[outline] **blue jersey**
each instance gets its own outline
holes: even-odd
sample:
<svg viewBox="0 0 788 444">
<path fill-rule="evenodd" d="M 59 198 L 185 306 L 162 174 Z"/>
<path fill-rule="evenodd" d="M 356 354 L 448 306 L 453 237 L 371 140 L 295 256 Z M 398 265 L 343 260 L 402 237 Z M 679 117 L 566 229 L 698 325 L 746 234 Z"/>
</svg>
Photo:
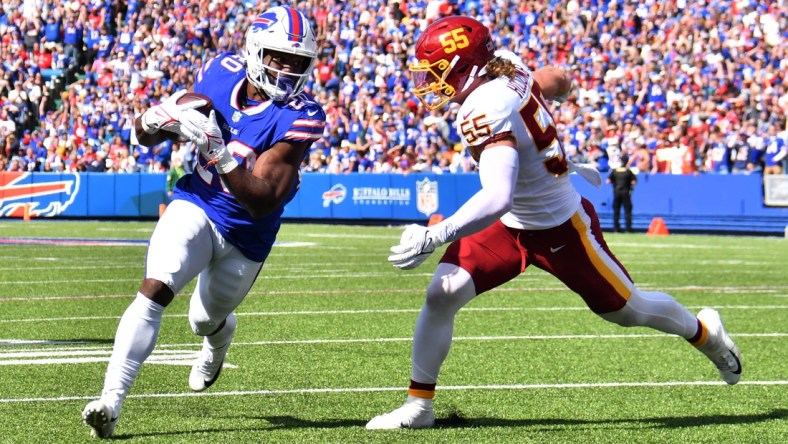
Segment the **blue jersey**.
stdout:
<svg viewBox="0 0 788 444">
<path fill-rule="evenodd" d="M 218 123 L 228 150 L 233 153 L 241 168 L 253 169 L 256 159 L 277 142 L 286 141 L 294 143 L 313 142 L 322 136 L 325 125 L 326 115 L 321 106 L 308 94 L 302 93 L 284 102 L 266 101 L 254 106 L 241 107 L 241 94 L 246 85 L 246 72 L 243 62 L 237 55 L 225 53 L 209 61 L 197 74 L 193 90 L 207 96 L 213 101 Z M 285 204 L 293 198 L 298 187 L 297 182 L 291 193 L 277 210 L 263 218 L 254 219 L 223 184 L 214 166 L 207 166 L 207 160 L 200 156 L 194 172 L 185 176 L 179 181 L 173 194 L 174 198 L 187 200 L 201 207 L 226 240 L 236 247 L 249 259 L 260 262 L 266 258 L 276 238 Z"/>
<path fill-rule="evenodd" d="M 779 165 L 781 161 L 785 158 L 786 145 L 784 140 L 777 136 L 767 137 L 765 141 L 766 148 L 765 153 L 765 166 L 774 166 Z"/>
</svg>

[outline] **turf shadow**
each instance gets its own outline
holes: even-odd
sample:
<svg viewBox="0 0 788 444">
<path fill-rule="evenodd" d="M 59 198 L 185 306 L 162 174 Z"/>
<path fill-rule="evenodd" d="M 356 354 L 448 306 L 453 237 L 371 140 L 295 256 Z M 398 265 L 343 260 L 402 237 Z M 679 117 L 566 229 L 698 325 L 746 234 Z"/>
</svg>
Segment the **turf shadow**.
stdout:
<svg viewBox="0 0 788 444">
<path fill-rule="evenodd" d="M 559 418 L 507 419 L 483 417 L 469 418 L 457 412 L 453 412 L 446 417 L 436 418 L 436 427 L 443 428 L 511 427 L 523 427 L 544 430 L 552 430 L 563 426 L 575 428 L 584 426 L 611 425 L 628 425 L 638 428 L 650 427 L 655 428 L 682 428 L 715 425 L 726 425 L 733 424 L 740 425 L 758 423 L 768 421 L 788 419 L 788 409 L 774 409 L 769 412 L 761 414 L 727 415 L 688 416 L 680 417 L 653 417 L 626 419 L 574 420 Z"/>
<path fill-rule="evenodd" d="M 282 429 L 317 428 L 327 429 L 349 427 L 365 426 L 367 420 L 337 419 L 330 419 L 314 421 L 291 416 L 262 416 L 249 419 L 258 419 L 266 421 L 274 427 L 267 428 Z"/>
<path fill-rule="evenodd" d="M 555 431 L 563 427 L 570 427 L 576 430 L 586 427 L 591 428 L 608 425 L 639 429 L 651 427 L 680 428 L 714 425 L 740 424 L 749 424 L 788 418 L 788 409 L 775 409 L 770 412 L 756 415 L 714 415 L 691 417 L 658 417 L 634 419 L 572 420 L 560 418 L 520 419 L 506 419 L 482 417 L 467 418 L 455 413 L 436 419 L 436 428 L 516 427 L 533 429 L 539 431 Z M 313 421 L 291 416 L 257 416 L 244 419 L 266 421 L 270 426 L 260 423 L 260 427 L 232 428 L 218 428 L 196 429 L 155 433 L 124 433 L 112 435 L 113 440 L 121 440 L 198 434 L 205 433 L 247 432 L 256 430 L 289 429 L 328 429 L 354 427 L 363 427 L 368 420 L 332 419 Z"/>
</svg>

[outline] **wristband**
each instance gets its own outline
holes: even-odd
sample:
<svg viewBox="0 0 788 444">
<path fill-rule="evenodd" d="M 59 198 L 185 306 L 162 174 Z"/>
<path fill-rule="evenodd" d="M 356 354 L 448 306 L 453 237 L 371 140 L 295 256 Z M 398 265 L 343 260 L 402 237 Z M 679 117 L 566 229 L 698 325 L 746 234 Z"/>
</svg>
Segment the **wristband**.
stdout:
<svg viewBox="0 0 788 444">
<path fill-rule="evenodd" d="M 239 164 L 232 154 L 226 149 L 221 150 L 221 154 L 211 162 L 215 164 L 216 170 L 221 174 L 227 174 L 234 169 L 239 166 Z"/>
</svg>

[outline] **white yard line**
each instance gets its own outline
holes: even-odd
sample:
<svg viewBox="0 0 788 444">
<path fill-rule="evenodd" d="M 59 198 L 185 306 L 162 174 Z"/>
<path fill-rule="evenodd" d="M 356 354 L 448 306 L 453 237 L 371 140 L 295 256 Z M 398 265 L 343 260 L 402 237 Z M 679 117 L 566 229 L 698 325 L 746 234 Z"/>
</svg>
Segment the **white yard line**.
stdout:
<svg viewBox="0 0 788 444">
<path fill-rule="evenodd" d="M 624 382 L 590 383 L 542 384 L 486 385 L 452 386 L 440 386 L 441 391 L 448 390 L 456 391 L 477 390 L 522 390 L 612 388 L 633 387 L 653 387 L 657 388 L 683 386 L 727 386 L 723 381 L 670 381 L 668 382 Z M 360 393 L 402 391 L 406 390 L 401 386 L 396 387 L 342 388 L 317 388 L 269 390 L 207 392 L 132 394 L 128 398 L 144 399 L 151 398 L 219 397 L 305 394 Z M 0 403 L 8 404 L 13 403 L 36 403 L 47 402 L 80 401 L 95 399 L 95 395 L 84 396 L 50 397 L 28 398 L 0 398 Z M 742 381 L 737 384 L 740 386 L 769 386 L 788 385 L 788 381 L 784 380 L 774 381 Z"/>
<path fill-rule="evenodd" d="M 95 346 L 85 341 L 50 341 L 0 340 L 0 366 L 3 359 L 25 357 L 40 357 L 54 354 L 93 355 L 102 351 L 108 354 L 112 349 L 112 345 Z M 620 339 L 629 340 L 638 338 L 671 339 L 679 339 L 673 335 L 659 333 L 655 334 L 575 334 L 553 335 L 518 335 L 496 336 L 458 336 L 453 338 L 454 342 L 469 341 L 507 341 L 530 340 L 593 340 L 608 339 L 615 340 Z M 411 342 L 413 337 L 391 337 L 385 338 L 316 339 L 290 340 L 233 341 L 233 347 L 248 346 L 333 344 Z M 195 350 L 200 346 L 196 338 L 194 343 L 157 344 L 154 353 L 192 353 L 192 351 L 162 350 L 171 348 L 178 349 L 187 348 Z M 763 338 L 777 338 L 788 337 L 788 333 L 767 332 L 769 333 L 735 333 L 736 338 L 752 337 Z M 12 347 L 6 351 L 1 347 Z"/>
<path fill-rule="evenodd" d="M 236 316 L 246 317 L 285 316 L 306 316 L 376 314 L 418 313 L 421 308 L 411 309 L 376 309 L 354 310 L 318 310 L 263 312 L 237 312 Z M 535 311 L 550 312 L 573 311 L 588 311 L 588 307 L 582 306 L 573 307 L 464 307 L 462 312 L 516 312 Z M 120 315 L 113 316 L 81 316 L 34 318 L 0 319 L 0 324 L 21 323 L 56 322 L 75 321 L 110 320 L 120 319 Z M 711 308 L 729 310 L 763 310 L 788 309 L 788 305 L 715 305 Z M 188 314 L 164 314 L 164 318 L 183 318 Z M 707 307 L 706 305 L 700 306 L 687 305 L 686 307 L 691 310 L 701 309 Z"/>
<path fill-rule="evenodd" d="M 654 290 L 669 292 L 683 291 L 734 294 L 767 294 L 779 296 L 785 296 L 788 286 L 763 285 L 759 286 L 692 286 L 658 287 L 640 284 L 640 288 L 647 291 Z M 248 296 L 264 295 L 268 296 L 291 295 L 302 296 L 343 295 L 347 296 L 365 294 L 423 294 L 425 290 L 421 287 L 415 288 L 384 290 L 301 290 L 251 291 Z M 47 295 L 32 297 L 0 297 L 0 303 L 7 302 L 43 302 L 63 300 L 133 298 L 135 294 L 127 294 L 103 295 L 73 295 L 61 296 Z M 495 289 L 491 294 L 500 293 L 529 293 L 551 291 L 562 291 L 572 294 L 566 287 L 558 286 L 508 287 Z M 139 279 L 128 279 L 122 280 L 113 279 L 97 281 L 100 282 L 139 281 Z M 425 272 L 424 274 L 409 274 L 406 276 L 417 277 L 433 276 Z M 190 297 L 188 293 L 179 293 L 178 297 Z M 321 280 L 329 275 L 320 275 Z M 78 282 L 94 282 L 92 281 L 78 280 Z M 527 280 L 525 276 L 517 279 Z"/>
</svg>

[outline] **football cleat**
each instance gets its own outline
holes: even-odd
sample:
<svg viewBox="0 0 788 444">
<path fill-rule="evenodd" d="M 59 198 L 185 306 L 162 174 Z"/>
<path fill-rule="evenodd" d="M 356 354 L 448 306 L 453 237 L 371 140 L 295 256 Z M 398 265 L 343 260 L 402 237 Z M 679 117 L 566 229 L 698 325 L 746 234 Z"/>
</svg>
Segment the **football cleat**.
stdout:
<svg viewBox="0 0 788 444">
<path fill-rule="evenodd" d="M 228 344 L 218 349 L 209 349 L 204 345 L 196 361 L 192 367 L 189 378 L 189 386 L 193 391 L 200 392 L 205 390 L 215 383 L 220 376 L 226 354 L 230 344 Z"/>
<path fill-rule="evenodd" d="M 731 385 L 736 384 L 739 380 L 742 372 L 741 353 L 726 331 L 721 320 L 719 313 L 715 310 L 709 308 L 705 308 L 698 313 L 697 317 L 706 328 L 708 332 L 706 343 L 697 348 L 702 352 L 713 362 L 718 369 L 722 378 L 726 383 Z"/>
<path fill-rule="evenodd" d="M 112 436 L 119 417 L 113 417 L 112 409 L 102 401 L 96 400 L 87 404 L 83 411 L 82 416 L 84 424 L 91 428 L 90 436 L 94 438 L 108 439 Z"/>
<path fill-rule="evenodd" d="M 371 430 L 413 428 L 426 428 L 433 427 L 435 423 L 435 418 L 433 408 L 433 403 L 431 399 L 425 399 L 409 396 L 407 401 L 399 408 L 388 413 L 374 417 L 366 425 L 366 429 Z"/>
</svg>

